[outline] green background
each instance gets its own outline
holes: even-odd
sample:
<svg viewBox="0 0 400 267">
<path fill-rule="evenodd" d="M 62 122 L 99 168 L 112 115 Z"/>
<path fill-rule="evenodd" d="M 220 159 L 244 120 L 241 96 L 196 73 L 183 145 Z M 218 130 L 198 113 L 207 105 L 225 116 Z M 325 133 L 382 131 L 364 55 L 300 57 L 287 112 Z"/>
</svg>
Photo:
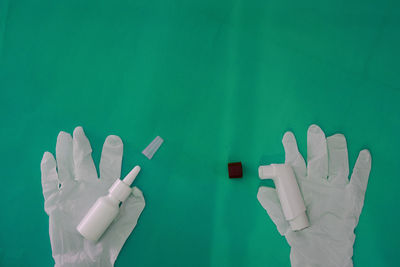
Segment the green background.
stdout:
<svg viewBox="0 0 400 267">
<path fill-rule="evenodd" d="M 372 169 L 363 211 L 357 228 L 353 259 L 356 266 L 393 266 L 398 263 L 399 217 L 399 178 L 400 80 L 400 1 L 345 0 L 323 1 L 185 1 L 181 0 L 101 1 L 18 1 L 0 0 L 0 53 L 1 173 L 0 266 L 53 266 L 48 232 L 48 217 L 44 211 L 40 175 L 40 163 L 44 150 L 54 152 L 57 134 L 62 130 L 72 133 L 75 126 L 82 125 L 92 145 L 94 161 L 98 164 L 103 141 L 108 134 L 118 134 L 124 142 L 123 176 L 136 164 L 142 165 L 143 171 L 135 183 L 144 193 L 147 203 L 138 224 L 117 259 L 116 266 L 289 266 L 289 247 L 255 197 L 261 181 L 256 176 L 259 163 L 281 162 L 285 159 L 281 139 L 285 130 L 292 130 L 296 135 L 301 153 L 306 156 L 306 133 L 309 125 L 316 122 L 329 136 L 340 131 L 347 137 L 351 169 L 360 150 L 367 147 L 372 153 Z M 140 153 L 157 134 L 166 140 L 152 160 L 148 160 Z M 244 179 L 230 180 L 227 175 L 228 161 L 243 161 Z"/>
</svg>

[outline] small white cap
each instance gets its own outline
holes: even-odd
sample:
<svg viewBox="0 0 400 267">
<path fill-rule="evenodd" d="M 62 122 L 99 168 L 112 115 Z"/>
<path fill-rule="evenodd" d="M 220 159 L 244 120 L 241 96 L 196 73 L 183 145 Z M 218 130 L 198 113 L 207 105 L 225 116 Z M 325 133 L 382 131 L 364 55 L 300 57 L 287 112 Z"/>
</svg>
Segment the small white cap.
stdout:
<svg viewBox="0 0 400 267">
<path fill-rule="evenodd" d="M 293 231 L 298 231 L 303 229 L 309 227 L 309 222 L 307 216 L 305 212 L 302 212 L 296 217 L 294 219 L 289 221 L 291 227 Z"/>
<path fill-rule="evenodd" d="M 258 170 L 260 179 L 272 179 L 275 175 L 275 171 L 273 166 L 271 165 L 266 165 L 264 166 L 260 166 Z"/>
<path fill-rule="evenodd" d="M 164 141 L 160 136 L 157 136 L 142 152 L 150 161 L 159 148 Z"/>
</svg>

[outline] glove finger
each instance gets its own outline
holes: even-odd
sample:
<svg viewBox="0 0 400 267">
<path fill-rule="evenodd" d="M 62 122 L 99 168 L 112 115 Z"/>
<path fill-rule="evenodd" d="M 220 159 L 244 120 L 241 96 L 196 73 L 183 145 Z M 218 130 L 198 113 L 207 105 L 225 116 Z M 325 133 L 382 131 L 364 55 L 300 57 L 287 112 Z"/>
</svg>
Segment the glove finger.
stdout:
<svg viewBox="0 0 400 267">
<path fill-rule="evenodd" d="M 345 185 L 350 181 L 348 180 L 349 172 L 348 154 L 346 138 L 341 134 L 336 134 L 327 138 L 328 158 L 328 168 L 329 180 L 334 184 Z"/>
<path fill-rule="evenodd" d="M 109 184 L 113 183 L 115 180 L 120 178 L 121 173 L 121 169 L 123 150 L 123 145 L 122 141 L 119 136 L 111 135 L 106 138 L 103 148 L 100 163 L 100 178 Z"/>
<path fill-rule="evenodd" d="M 304 159 L 300 153 L 298 149 L 297 143 L 294 134 L 289 131 L 284 134 L 282 141 L 284 147 L 285 153 L 285 163 L 291 165 L 296 175 L 301 177 L 305 177 L 306 175 L 306 167 Z"/>
<path fill-rule="evenodd" d="M 277 227 L 278 230 L 281 235 L 285 235 L 289 229 L 289 225 L 285 219 L 281 206 L 280 202 L 275 189 L 273 188 L 261 186 L 258 191 L 257 197 L 260 203 L 267 212 L 270 217 Z"/>
<path fill-rule="evenodd" d="M 86 181 L 92 181 L 97 178 L 97 174 L 91 154 L 92 150 L 91 146 L 84 132 L 82 127 L 78 126 L 80 127 L 76 127 L 73 133 L 73 155 L 75 175 L 77 180 Z"/>
<path fill-rule="evenodd" d="M 57 138 L 56 153 L 58 176 L 59 181 L 62 183 L 66 181 L 72 181 L 74 175 L 73 158 L 73 145 L 72 138 L 70 134 L 63 131 L 61 131 Z"/>
<path fill-rule="evenodd" d="M 326 179 L 328 174 L 328 160 L 326 140 L 324 133 L 319 126 L 314 124 L 309 127 L 308 131 L 307 140 L 307 153 L 308 151 L 307 160 L 307 172 L 308 170 L 307 176 L 312 179 Z"/>
<path fill-rule="evenodd" d="M 136 187 L 134 187 L 130 196 L 121 206 L 120 212 L 113 224 L 109 229 L 105 237 L 108 241 L 112 252 L 110 262 L 114 263 L 122 247 L 129 236 L 135 227 L 140 216 L 145 206 L 145 201 L 142 192 Z"/>
<path fill-rule="evenodd" d="M 371 168 L 371 157 L 370 153 L 366 148 L 360 152 L 353 170 L 348 188 L 352 192 L 350 192 L 355 200 L 356 208 L 355 206 L 356 215 L 359 216 L 361 212 L 363 206 L 365 194 L 368 182 L 370 172 Z"/>
<path fill-rule="evenodd" d="M 50 214 L 54 202 L 52 201 L 59 191 L 58 188 L 59 183 L 58 176 L 56 168 L 56 162 L 53 155 L 49 152 L 45 152 L 42 159 L 41 164 L 41 179 L 42 187 L 45 203 L 45 210 L 47 214 Z"/>
</svg>

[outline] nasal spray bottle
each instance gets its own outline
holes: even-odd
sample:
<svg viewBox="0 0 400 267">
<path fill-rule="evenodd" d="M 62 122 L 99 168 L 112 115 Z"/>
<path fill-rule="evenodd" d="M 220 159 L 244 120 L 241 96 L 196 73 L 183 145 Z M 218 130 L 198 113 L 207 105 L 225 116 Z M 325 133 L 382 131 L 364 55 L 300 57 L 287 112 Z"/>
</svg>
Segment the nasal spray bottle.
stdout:
<svg viewBox="0 0 400 267">
<path fill-rule="evenodd" d="M 270 164 L 272 165 L 260 166 L 259 169 L 259 177 L 262 179 L 273 179 L 283 212 L 286 219 L 289 223 L 293 231 L 301 230 L 309 226 L 309 222 L 306 214 L 306 210 L 303 199 L 300 192 L 297 182 L 292 169 L 289 165 L 285 164 Z"/>
<path fill-rule="evenodd" d="M 77 227 L 78 232 L 84 237 L 89 240 L 96 242 L 102 235 L 112 222 L 118 214 L 119 210 L 120 203 L 126 200 L 132 191 L 130 186 L 140 171 L 140 167 L 136 165 L 132 170 L 123 180 L 117 179 L 108 191 L 110 193 L 106 196 L 100 197 L 93 205 L 85 216 L 81 221 Z"/>
</svg>

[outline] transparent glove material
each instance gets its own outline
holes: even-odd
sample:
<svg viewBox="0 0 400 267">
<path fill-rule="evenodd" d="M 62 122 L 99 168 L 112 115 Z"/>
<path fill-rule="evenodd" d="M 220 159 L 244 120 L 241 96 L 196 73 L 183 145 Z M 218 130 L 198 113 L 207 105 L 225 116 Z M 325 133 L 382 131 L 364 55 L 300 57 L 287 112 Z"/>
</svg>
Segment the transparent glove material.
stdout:
<svg viewBox="0 0 400 267">
<path fill-rule="evenodd" d="M 76 227 L 89 209 L 98 198 L 107 194 L 109 188 L 115 180 L 120 178 L 123 147 L 121 139 L 117 136 L 111 135 L 107 137 L 103 147 L 100 164 L 100 179 L 98 179 L 96 170 L 91 156 L 92 148 L 81 127 L 74 129 L 73 139 L 69 133 L 61 132 L 58 136 L 56 147 L 56 160 L 51 153 L 45 151 L 41 164 L 43 194 L 45 201 L 45 210 L 49 217 L 49 231 L 53 257 L 55 261 L 55 266 L 113 266 L 116 259 L 124 243 L 136 225 L 139 217 L 145 205 L 143 194 L 138 188 L 134 187 L 129 198 L 121 205 L 119 215 L 106 231 L 98 242 L 94 243 L 85 239 L 77 232 Z"/>
<path fill-rule="evenodd" d="M 307 161 L 307 168 L 303 158 L 299 152 L 294 135 L 290 132 L 285 133 L 283 140 L 285 152 L 285 163 L 291 165 L 294 171 L 305 202 L 310 223 L 310 227 L 296 232 L 292 231 L 284 217 L 276 191 L 272 188 L 266 187 L 260 187 L 257 196 L 259 201 L 276 225 L 280 234 L 285 236 L 291 248 L 290 258 L 292 267 L 314 267 L 318 266 L 329 267 L 348 267 L 353 266 L 352 257 L 355 238 L 354 230 L 358 222 L 363 205 L 366 188 L 371 167 L 371 157 L 368 150 L 362 150 L 359 155 L 349 182 L 349 170 L 347 144 L 345 137 L 341 134 L 336 134 L 327 138 L 321 129 L 316 125 L 311 125 L 308 130 L 307 147 L 308 154 Z"/>
</svg>

